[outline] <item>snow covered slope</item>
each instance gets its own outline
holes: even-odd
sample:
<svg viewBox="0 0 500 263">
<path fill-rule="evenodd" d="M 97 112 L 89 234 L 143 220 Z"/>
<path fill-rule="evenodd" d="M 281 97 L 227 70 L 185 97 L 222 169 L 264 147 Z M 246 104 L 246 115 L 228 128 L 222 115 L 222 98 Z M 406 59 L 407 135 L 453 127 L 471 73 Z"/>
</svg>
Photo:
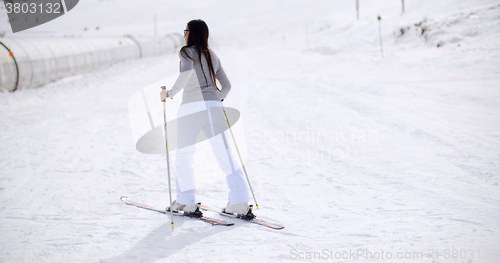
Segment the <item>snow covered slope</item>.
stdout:
<svg viewBox="0 0 500 263">
<path fill-rule="evenodd" d="M 190 19 L 203 18 L 211 28 L 211 46 L 217 53 L 233 85 L 225 104 L 241 111 L 245 132 L 237 140 L 248 155 L 246 166 L 260 206 L 255 214 L 280 221 L 287 228 L 276 231 L 238 221 L 231 227 L 215 227 L 190 219 L 176 219 L 175 232 L 170 231 L 169 217 L 124 205 L 119 199 L 121 194 L 162 208 L 168 204 L 168 196 L 164 156 L 141 154 L 135 151 L 128 120 L 127 101 L 140 88 L 178 71 L 177 54 L 119 64 L 102 71 L 67 78 L 34 90 L 0 94 L 0 262 L 438 262 L 498 262 L 500 258 L 500 175 L 500 96 L 499 39 L 500 7 L 497 1 L 485 0 L 405 1 L 405 14 L 401 13 L 401 1 L 360 1 L 360 19 L 356 20 L 355 1 L 192 1 L 188 4 L 177 2 L 160 4 L 156 1 L 87 1 L 82 2 L 66 16 L 23 33 L 82 35 L 105 34 L 153 35 L 153 16 L 157 12 L 158 34 L 181 32 Z M 201 145 L 197 159 L 210 166 L 206 171 L 197 170 L 198 198 L 205 204 L 222 207 L 227 202 L 225 181 L 205 144 Z M 380 54 L 378 14 L 381 19 L 384 57 Z"/>
</svg>

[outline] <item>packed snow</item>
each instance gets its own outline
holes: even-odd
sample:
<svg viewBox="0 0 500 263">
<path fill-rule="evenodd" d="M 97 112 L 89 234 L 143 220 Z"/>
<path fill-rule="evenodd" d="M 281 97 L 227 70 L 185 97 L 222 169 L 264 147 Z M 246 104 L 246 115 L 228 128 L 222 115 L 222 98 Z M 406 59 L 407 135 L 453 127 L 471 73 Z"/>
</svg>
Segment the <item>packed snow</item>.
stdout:
<svg viewBox="0 0 500 263">
<path fill-rule="evenodd" d="M 129 119 L 128 100 L 143 87 L 178 73 L 179 61 L 177 53 L 122 62 L 100 71 L 68 77 L 40 88 L 0 94 L 0 262 L 434 262 L 500 262 L 500 4 L 495 0 L 406 0 L 404 14 L 399 0 L 360 1 L 359 21 L 356 17 L 356 1 L 324 0 L 302 1 L 192 1 L 188 2 L 86 0 L 58 19 L 18 34 L 31 35 L 63 35 L 77 37 L 100 35 L 154 35 L 154 13 L 157 17 L 157 34 L 182 33 L 188 20 L 202 18 L 210 28 L 210 47 L 217 53 L 233 87 L 224 105 L 241 111 L 241 118 L 235 126 L 235 136 L 260 207 L 255 212 L 259 217 L 281 223 L 286 228 L 278 231 L 205 212 L 211 216 L 234 222 L 234 227 L 213 226 L 197 220 L 176 217 L 172 232 L 169 216 L 129 206 L 120 201 L 121 195 L 160 208 L 168 206 L 168 187 L 165 156 L 143 154 L 136 151 Z M 208 145 L 201 142 L 196 158 L 198 200 L 207 205 L 221 207 L 227 203 L 227 186 Z M 169 103 L 167 117 L 172 120 L 179 96 Z M 9 30 L 5 13 L 0 13 L 0 32 Z"/>
</svg>

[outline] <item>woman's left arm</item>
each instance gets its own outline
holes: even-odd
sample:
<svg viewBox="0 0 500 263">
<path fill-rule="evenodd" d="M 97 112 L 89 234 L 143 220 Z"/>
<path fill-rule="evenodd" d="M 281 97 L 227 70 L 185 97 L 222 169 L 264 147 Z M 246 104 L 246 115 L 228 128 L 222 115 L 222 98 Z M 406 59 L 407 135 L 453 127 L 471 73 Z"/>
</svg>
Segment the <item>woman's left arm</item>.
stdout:
<svg viewBox="0 0 500 263">
<path fill-rule="evenodd" d="M 179 55 L 181 63 L 180 70 L 180 74 L 176 81 L 170 90 L 167 91 L 167 97 L 169 98 L 173 98 L 179 91 L 183 89 L 193 73 L 194 73 L 194 63 L 191 59 L 184 57 L 181 53 L 183 52 L 179 52 Z M 190 54 L 192 57 L 194 56 Z"/>
</svg>

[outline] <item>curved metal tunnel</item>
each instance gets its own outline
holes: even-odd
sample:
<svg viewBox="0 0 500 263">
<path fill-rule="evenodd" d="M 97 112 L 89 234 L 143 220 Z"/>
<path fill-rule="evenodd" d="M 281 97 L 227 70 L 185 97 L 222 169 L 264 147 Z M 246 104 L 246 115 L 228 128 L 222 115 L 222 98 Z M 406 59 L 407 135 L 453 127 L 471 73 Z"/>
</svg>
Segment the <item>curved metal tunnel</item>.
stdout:
<svg viewBox="0 0 500 263">
<path fill-rule="evenodd" d="M 170 34 L 162 37 L 135 37 L 131 36 L 117 37 L 72 38 L 64 37 L 25 37 L 21 36 L 0 38 L 0 91 L 13 91 L 31 88 L 36 88 L 64 77 L 101 69 L 121 61 L 149 56 L 165 54 L 171 52 L 176 52 L 183 42 L 182 36 L 178 34 Z"/>
</svg>

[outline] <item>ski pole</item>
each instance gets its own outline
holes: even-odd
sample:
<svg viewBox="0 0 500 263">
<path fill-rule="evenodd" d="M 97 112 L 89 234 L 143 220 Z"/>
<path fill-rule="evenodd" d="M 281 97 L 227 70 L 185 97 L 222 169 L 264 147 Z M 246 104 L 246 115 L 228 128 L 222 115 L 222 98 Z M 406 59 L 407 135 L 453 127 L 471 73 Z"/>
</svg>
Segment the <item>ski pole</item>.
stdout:
<svg viewBox="0 0 500 263">
<path fill-rule="evenodd" d="M 166 98 L 162 100 L 163 104 L 163 108 L 164 126 L 165 136 L 166 156 L 167 167 L 168 179 L 169 196 L 170 204 L 170 210 L 171 220 L 172 232 L 174 229 L 174 221 L 173 210 L 171 209 L 172 205 L 171 181 L 170 170 L 170 163 L 168 147 L 167 123 L 166 113 Z M 161 86 L 162 91 L 163 90 L 167 90 L 165 86 Z"/>
<path fill-rule="evenodd" d="M 242 158 L 236 143 L 235 138 L 232 132 L 231 126 L 224 108 L 221 101 L 221 103 L 225 117 L 227 121 L 227 122 L 233 141 L 234 144 L 238 153 L 239 158 L 242 165 L 243 170 L 248 183 L 250 189 L 257 208 L 259 208 L 259 206 L 254 194 L 250 181 L 245 168 Z"/>
</svg>

